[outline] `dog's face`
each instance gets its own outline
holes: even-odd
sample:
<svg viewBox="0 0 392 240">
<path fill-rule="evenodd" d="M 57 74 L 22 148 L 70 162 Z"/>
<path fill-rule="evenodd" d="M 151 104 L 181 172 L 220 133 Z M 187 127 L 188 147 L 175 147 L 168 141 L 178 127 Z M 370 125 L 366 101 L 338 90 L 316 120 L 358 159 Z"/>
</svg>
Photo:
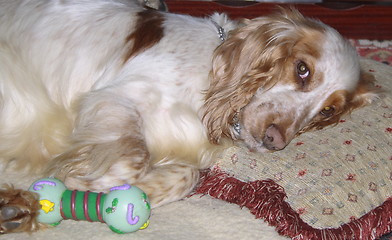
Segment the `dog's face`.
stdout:
<svg viewBox="0 0 392 240">
<path fill-rule="evenodd" d="M 338 122 L 341 116 L 353 109 L 367 104 L 374 95 L 370 91 L 371 80 L 361 73 L 358 57 L 354 48 L 333 29 L 319 22 L 307 19 L 294 10 L 284 10 L 281 14 L 252 20 L 245 21 L 245 25 L 231 34 L 229 38 L 217 49 L 214 58 L 211 86 L 207 94 L 204 119 L 208 127 L 210 139 L 214 142 L 218 142 L 222 135 L 243 140 L 252 151 L 282 150 L 294 137 L 303 132 L 312 129 L 319 129 Z"/>
</svg>

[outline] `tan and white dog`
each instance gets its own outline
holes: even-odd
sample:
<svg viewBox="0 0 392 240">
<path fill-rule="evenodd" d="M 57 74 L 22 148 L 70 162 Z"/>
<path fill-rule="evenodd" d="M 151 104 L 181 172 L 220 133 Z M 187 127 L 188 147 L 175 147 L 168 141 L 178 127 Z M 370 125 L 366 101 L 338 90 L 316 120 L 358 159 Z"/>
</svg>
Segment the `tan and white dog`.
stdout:
<svg viewBox="0 0 392 240">
<path fill-rule="evenodd" d="M 129 0 L 0 0 L 0 161 L 25 168 L 38 176 L 54 176 L 64 180 L 68 187 L 84 190 L 104 191 L 115 185 L 134 184 L 146 191 L 154 207 L 183 198 L 190 192 L 198 181 L 199 170 L 211 166 L 219 153 L 227 146 L 241 140 L 250 150 L 260 152 L 281 150 L 297 135 L 307 130 L 320 128 L 338 122 L 341 115 L 370 102 L 374 95 L 371 91 L 370 81 L 362 77 L 356 50 L 332 28 L 318 21 L 303 17 L 297 10 L 287 9 L 272 15 L 249 20 L 233 21 L 224 14 L 215 14 L 205 19 L 145 9 Z M 19 190 L 8 188 L 0 192 L 0 233 L 37 230 L 34 198 Z"/>
</svg>

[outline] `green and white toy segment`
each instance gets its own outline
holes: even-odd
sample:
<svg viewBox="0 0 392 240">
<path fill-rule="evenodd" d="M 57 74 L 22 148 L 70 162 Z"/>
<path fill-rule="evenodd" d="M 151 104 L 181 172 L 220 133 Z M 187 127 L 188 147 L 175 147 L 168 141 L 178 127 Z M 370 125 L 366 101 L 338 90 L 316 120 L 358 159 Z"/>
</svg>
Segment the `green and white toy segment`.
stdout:
<svg viewBox="0 0 392 240">
<path fill-rule="evenodd" d="M 56 226 L 64 219 L 85 220 L 92 222 L 100 221 L 107 224 L 111 230 L 117 233 L 127 233 L 136 231 L 147 227 L 149 223 L 149 219 L 151 211 L 150 204 L 148 197 L 140 188 L 126 184 L 121 186 L 111 188 L 109 194 L 101 193 L 97 193 L 88 191 L 84 192 L 75 190 L 68 190 L 60 180 L 53 178 L 45 178 L 36 181 L 30 186 L 29 191 L 35 192 L 39 194 L 39 201 L 41 205 L 40 213 L 37 219 L 39 222 Z"/>
</svg>

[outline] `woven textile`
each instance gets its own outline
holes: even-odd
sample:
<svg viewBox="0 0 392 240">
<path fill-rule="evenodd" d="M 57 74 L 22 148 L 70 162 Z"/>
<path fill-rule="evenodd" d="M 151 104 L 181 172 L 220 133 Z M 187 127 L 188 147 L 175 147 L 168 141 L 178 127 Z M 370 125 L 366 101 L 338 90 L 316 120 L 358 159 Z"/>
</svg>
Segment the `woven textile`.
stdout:
<svg viewBox="0 0 392 240">
<path fill-rule="evenodd" d="M 360 55 L 369 59 L 371 59 L 390 65 L 392 65 L 392 41 L 382 41 L 358 40 L 350 40 L 352 44 L 356 47 L 357 50 Z"/>
</svg>

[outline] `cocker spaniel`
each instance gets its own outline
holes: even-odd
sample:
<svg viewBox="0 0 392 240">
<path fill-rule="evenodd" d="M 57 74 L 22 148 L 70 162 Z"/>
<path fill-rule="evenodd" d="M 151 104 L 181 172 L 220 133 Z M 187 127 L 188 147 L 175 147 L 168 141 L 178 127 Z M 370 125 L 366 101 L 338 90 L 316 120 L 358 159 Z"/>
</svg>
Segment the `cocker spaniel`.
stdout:
<svg viewBox="0 0 392 240">
<path fill-rule="evenodd" d="M 113 186 L 127 183 L 138 186 L 147 193 L 154 207 L 180 199 L 189 194 L 198 181 L 199 170 L 211 166 L 219 153 L 237 141 L 242 141 L 252 151 L 260 152 L 281 150 L 296 136 L 302 132 L 337 123 L 341 115 L 371 102 L 375 94 L 372 90 L 372 81 L 361 71 L 356 51 L 337 31 L 319 21 L 303 17 L 297 10 L 283 9 L 274 14 L 253 19 L 231 20 L 224 14 L 215 14 L 204 19 L 146 9 L 128 0 L 0 0 L 0 159 L 3 164 L 21 170 L 26 169 L 35 175 L 53 176 L 65 181 L 68 187 L 83 190 L 105 191 Z M 33 231 L 40 228 L 35 219 L 38 203 L 25 191 L 7 188 L 0 191 L 0 232 Z"/>
</svg>

